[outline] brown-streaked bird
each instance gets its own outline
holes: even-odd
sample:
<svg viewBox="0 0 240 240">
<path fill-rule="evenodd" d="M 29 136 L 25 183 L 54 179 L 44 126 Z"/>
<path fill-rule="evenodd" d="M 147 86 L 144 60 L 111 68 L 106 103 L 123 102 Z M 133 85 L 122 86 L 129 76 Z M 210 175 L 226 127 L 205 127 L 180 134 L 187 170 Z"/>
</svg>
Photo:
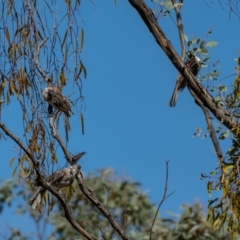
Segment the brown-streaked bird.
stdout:
<svg viewBox="0 0 240 240">
<path fill-rule="evenodd" d="M 42 94 L 45 100 L 54 108 L 60 111 L 64 112 L 64 114 L 68 117 L 70 117 L 70 113 L 74 114 L 73 113 L 71 110 L 71 107 L 69 103 L 67 98 L 62 94 L 61 90 L 53 85 L 51 80 L 49 80 L 48 83 L 48 87 L 43 90 Z"/>
<path fill-rule="evenodd" d="M 73 166 L 56 171 L 47 177 L 46 178 L 45 180 L 53 187 L 59 190 L 63 188 L 69 187 L 73 182 L 75 175 L 76 175 L 79 168 L 77 165 L 73 165 Z M 27 203 L 34 209 L 36 209 L 42 201 L 47 190 L 43 188 L 40 188 L 40 189 L 33 199 L 32 199 Z"/>
<path fill-rule="evenodd" d="M 187 81 L 185 80 L 181 74 L 179 74 L 177 78 L 176 83 L 171 99 L 169 103 L 170 107 L 174 107 L 176 106 L 177 96 L 178 98 L 178 93 L 184 89 L 187 85 Z M 201 60 L 197 56 L 193 55 L 192 55 L 189 60 L 185 63 L 188 68 L 189 68 L 194 76 L 196 76 L 199 72 L 201 68 L 200 62 Z"/>
<path fill-rule="evenodd" d="M 68 133 L 70 130 L 70 125 L 69 121 L 70 113 L 73 114 L 71 107 L 67 98 L 62 94 L 61 90 L 53 85 L 51 80 L 48 80 L 48 87 L 44 89 L 42 93 L 43 97 L 50 105 L 48 108 L 48 112 L 51 113 L 52 109 L 50 106 L 51 106 L 55 109 L 64 113 L 64 116 L 65 128 L 67 142 L 68 140 Z"/>
</svg>

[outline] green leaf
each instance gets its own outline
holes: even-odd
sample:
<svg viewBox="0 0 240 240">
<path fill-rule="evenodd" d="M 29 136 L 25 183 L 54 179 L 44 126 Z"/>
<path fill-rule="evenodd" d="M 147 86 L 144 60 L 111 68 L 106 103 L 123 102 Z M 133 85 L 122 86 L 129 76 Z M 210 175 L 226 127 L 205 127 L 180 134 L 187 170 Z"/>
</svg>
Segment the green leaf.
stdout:
<svg viewBox="0 0 240 240">
<path fill-rule="evenodd" d="M 203 42 L 202 40 L 199 47 L 200 47 L 200 49 L 204 48 L 205 44 L 204 40 Z"/>
<path fill-rule="evenodd" d="M 68 34 L 68 27 L 65 32 L 64 36 L 61 46 L 62 50 L 63 48 L 63 47 L 66 41 Z"/>
<path fill-rule="evenodd" d="M 192 41 L 188 41 L 187 46 L 188 44 L 188 47 L 192 45 Z"/>
<path fill-rule="evenodd" d="M 16 172 L 18 166 L 16 166 L 13 171 L 12 174 L 12 178 L 13 178 Z"/>
<path fill-rule="evenodd" d="M 207 36 L 208 36 L 212 33 L 212 29 L 211 29 L 207 31 Z"/>
<path fill-rule="evenodd" d="M 207 185 L 207 190 L 210 197 L 212 193 L 212 182 L 208 182 Z"/>
<path fill-rule="evenodd" d="M 10 44 L 10 35 L 7 27 L 5 31 L 5 36 L 9 44 Z"/>
<path fill-rule="evenodd" d="M 85 67 L 82 61 L 80 59 L 80 75 L 82 72 L 83 71 L 85 79 L 87 76 L 87 72 Z"/>
<path fill-rule="evenodd" d="M 81 36 L 80 47 L 80 51 L 82 51 L 84 44 L 84 39 L 85 37 L 84 30 L 82 27 L 81 32 Z"/>
<path fill-rule="evenodd" d="M 219 137 L 219 139 L 224 140 L 224 139 L 229 137 L 229 130 L 228 130 L 224 133 L 222 133 Z"/>
<path fill-rule="evenodd" d="M 208 54 L 209 53 L 207 49 L 205 48 L 201 48 L 201 50 L 200 50 L 202 54 Z"/>
<path fill-rule="evenodd" d="M 11 167 L 16 157 L 13 157 L 10 161 L 9 166 L 10 164 L 10 168 Z"/>
<path fill-rule="evenodd" d="M 184 38 L 186 42 L 187 41 L 188 43 L 188 38 L 186 34 L 184 34 Z"/>
<path fill-rule="evenodd" d="M 213 47 L 217 45 L 218 43 L 213 41 L 209 41 L 211 42 L 206 43 L 206 46 L 211 47 Z"/>
</svg>

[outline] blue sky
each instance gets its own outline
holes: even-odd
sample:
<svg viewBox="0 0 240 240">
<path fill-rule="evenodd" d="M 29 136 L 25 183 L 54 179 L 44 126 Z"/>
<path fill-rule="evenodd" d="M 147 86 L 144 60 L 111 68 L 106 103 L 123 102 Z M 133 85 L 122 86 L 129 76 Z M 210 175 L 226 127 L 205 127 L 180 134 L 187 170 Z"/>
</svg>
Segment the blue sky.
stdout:
<svg viewBox="0 0 240 240">
<path fill-rule="evenodd" d="M 87 69 L 87 79 L 83 81 L 83 92 L 86 104 L 85 119 L 85 136 L 81 135 L 79 120 L 76 113 L 71 119 L 71 125 L 73 130 L 70 134 L 69 148 L 71 152 L 86 151 L 87 155 L 81 160 L 82 171 L 86 174 L 97 169 L 112 167 L 120 174 L 127 174 L 135 181 L 142 182 L 142 190 L 148 194 L 154 203 L 158 203 L 163 195 L 165 176 L 165 161 L 170 159 L 169 172 L 169 191 L 177 190 L 170 198 L 165 201 L 161 209 L 161 216 L 168 216 L 166 212 L 180 213 L 180 204 L 191 204 L 198 200 L 206 207 L 209 197 L 206 190 L 206 182 L 200 180 L 200 173 L 208 173 L 217 167 L 217 159 L 210 139 L 191 138 L 197 126 L 207 133 L 203 112 L 195 103 L 187 90 L 181 93 L 175 108 L 170 108 L 168 104 L 172 93 L 177 75 L 177 71 L 160 48 L 136 11 L 127 1 L 118 1 L 116 8 L 112 0 L 107 3 L 82 1 L 82 17 L 85 22 L 81 23 L 85 30 L 85 45 L 81 57 Z M 185 1 L 182 11 L 182 15 L 185 32 L 189 39 L 193 36 L 201 37 L 207 41 L 218 41 L 218 46 L 212 49 L 210 57 L 213 62 L 220 59 L 221 78 L 233 73 L 236 64 L 233 59 L 237 57 L 239 38 L 237 34 L 239 23 L 234 16 L 229 20 L 228 13 L 222 10 L 216 2 L 211 8 L 206 6 L 205 1 Z M 14 144 L 9 140 L 1 142 L 0 149 L 3 161 L 0 171 L 1 180 L 11 178 L 12 170 L 9 166 L 9 161 L 14 154 L 13 150 Z M 177 29 L 170 17 L 160 19 L 159 22 L 175 49 L 180 53 L 180 47 Z M 8 122 L 11 129 L 16 130 L 22 126 L 20 121 L 9 117 L 15 110 L 5 110 L 12 112 L 3 116 L 3 120 Z M 11 221 L 11 210 L 5 210 L 0 225 Z M 229 78 L 223 83 L 230 85 L 235 79 Z M 212 27 L 213 33 L 206 39 L 206 33 Z M 17 227 L 23 224 L 15 218 L 14 223 Z M 202 75 L 207 71 L 206 67 L 200 71 Z M 225 150 L 229 146 L 223 145 Z"/>
</svg>

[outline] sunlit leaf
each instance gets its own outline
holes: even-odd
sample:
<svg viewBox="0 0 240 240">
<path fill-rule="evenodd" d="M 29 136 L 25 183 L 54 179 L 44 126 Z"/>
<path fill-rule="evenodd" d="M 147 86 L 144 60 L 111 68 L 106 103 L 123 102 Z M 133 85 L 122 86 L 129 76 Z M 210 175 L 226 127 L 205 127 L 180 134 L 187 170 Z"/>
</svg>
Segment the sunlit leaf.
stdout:
<svg viewBox="0 0 240 240">
<path fill-rule="evenodd" d="M 60 74 L 60 78 L 61 86 L 66 86 L 66 80 L 63 70 L 62 70 Z"/>
<path fill-rule="evenodd" d="M 9 163 L 10 167 L 11 167 L 16 157 L 13 157 L 10 161 Z"/>
<path fill-rule="evenodd" d="M 206 46 L 211 47 L 213 47 L 217 45 L 219 43 L 212 41 L 209 42 L 208 43 L 207 41 Z"/>
<path fill-rule="evenodd" d="M 219 213 L 218 213 L 213 223 L 213 226 L 214 228 L 218 226 L 220 220 L 219 217 Z"/>
</svg>

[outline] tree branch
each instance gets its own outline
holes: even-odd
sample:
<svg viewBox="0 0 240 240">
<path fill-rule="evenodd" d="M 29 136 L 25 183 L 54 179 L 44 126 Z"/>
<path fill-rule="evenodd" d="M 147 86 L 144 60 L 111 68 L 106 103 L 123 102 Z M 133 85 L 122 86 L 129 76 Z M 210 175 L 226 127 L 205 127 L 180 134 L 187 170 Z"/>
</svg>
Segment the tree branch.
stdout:
<svg viewBox="0 0 240 240">
<path fill-rule="evenodd" d="M 49 183 L 44 180 L 41 182 L 41 186 L 46 189 L 50 191 L 58 200 L 62 206 L 64 211 L 64 216 L 72 226 L 75 229 L 83 236 L 87 239 L 90 240 L 97 240 L 97 238 L 88 233 L 88 232 L 77 223 L 73 217 L 70 209 L 67 204 L 65 200 L 61 195 L 58 190 L 57 190 Z"/>
<path fill-rule="evenodd" d="M 72 165 L 76 164 L 81 157 L 86 153 L 84 152 L 82 152 L 78 154 L 74 155 L 71 154 L 68 150 L 59 134 L 55 126 L 54 122 L 54 118 L 53 114 L 49 114 L 49 122 L 51 130 L 52 136 L 56 139 L 59 144 L 61 148 L 64 153 L 66 159 L 70 165 Z"/>
<path fill-rule="evenodd" d="M 222 168 L 223 168 L 223 163 L 224 159 L 223 158 L 223 154 L 221 150 L 219 142 L 216 135 L 215 130 L 212 123 L 211 118 L 209 111 L 197 97 L 195 96 L 196 103 L 201 107 L 204 113 L 208 127 L 210 134 L 211 139 L 215 149 L 216 154 L 219 160 L 219 164 L 222 172 L 222 178 L 224 178 L 225 174 Z"/>
<path fill-rule="evenodd" d="M 49 38 L 47 36 L 41 43 L 37 45 L 37 51 L 34 61 L 37 68 L 37 69 L 46 82 L 50 79 L 49 78 L 46 73 L 42 70 L 39 64 L 39 57 L 41 48 Z"/>
<path fill-rule="evenodd" d="M 175 0 L 171 0 L 175 10 L 177 22 L 177 24 L 179 35 L 181 46 L 181 58 L 184 62 L 186 52 L 185 43 L 183 27 L 181 15 L 180 13 L 181 5 L 180 6 L 176 6 L 175 3 L 176 3 Z M 179 3 L 183 4 L 183 0 L 180 0 Z"/>
<path fill-rule="evenodd" d="M 150 228 L 150 233 L 149 240 L 153 239 L 152 238 L 152 232 L 155 222 L 161 206 L 165 200 L 175 192 L 175 190 L 169 194 L 167 196 L 168 186 L 168 172 L 169 174 L 168 167 L 169 161 L 170 160 L 166 161 L 166 171 L 165 186 L 164 192 L 161 200 L 159 204 L 153 220 L 152 224 Z"/>
<path fill-rule="evenodd" d="M 21 140 L 16 137 L 4 124 L 0 122 L 0 127 L 4 132 L 7 136 L 8 136 L 23 150 L 31 160 L 32 163 L 34 167 L 38 174 L 40 174 L 39 168 L 38 170 L 39 165 L 37 160 L 31 152 L 30 149 L 25 146 L 21 141 Z"/>
<path fill-rule="evenodd" d="M 71 212 L 64 199 L 56 189 L 49 183 L 48 183 L 42 175 L 39 169 L 39 165 L 37 160 L 36 160 L 34 156 L 28 148 L 11 132 L 4 124 L 0 122 L 0 127 L 5 133 L 8 136 L 15 142 L 16 142 L 19 147 L 24 150 L 24 151 L 28 156 L 31 160 L 37 175 L 37 177 L 39 180 L 39 185 L 45 189 L 49 190 L 59 201 L 61 204 L 63 208 L 65 215 L 66 218 L 73 227 L 75 229 L 81 234 L 89 240 L 96 240 L 98 239 L 93 236 L 92 236 L 87 232 L 76 222 L 72 216 Z"/>
<path fill-rule="evenodd" d="M 117 223 L 112 216 L 108 209 L 94 196 L 92 191 L 88 188 L 84 182 L 82 173 L 79 170 L 79 173 L 77 173 L 76 177 L 79 187 L 85 196 L 99 209 L 102 214 L 106 217 L 113 228 L 119 235 L 123 240 L 128 240 L 128 238 L 125 234 L 123 230 Z"/>
<path fill-rule="evenodd" d="M 238 130 L 240 127 L 237 121 L 234 117 L 230 115 L 230 113 L 217 103 L 215 102 L 213 97 L 197 82 L 193 75 L 180 58 L 160 27 L 159 27 L 151 10 L 142 0 L 128 0 L 132 6 L 136 9 L 139 14 L 156 40 L 159 45 L 166 54 L 172 63 L 182 75 L 187 82 L 189 87 L 195 94 L 199 99 L 217 119 L 225 125 L 229 130 L 235 134 L 237 134 Z"/>
<path fill-rule="evenodd" d="M 65 145 L 62 140 L 55 126 L 54 121 L 54 115 L 52 114 L 50 115 L 49 116 L 49 122 L 51 130 L 52 135 L 57 141 L 62 149 L 62 151 L 63 151 L 66 158 L 68 162 L 72 165 L 71 162 L 72 164 L 72 158 L 70 153 Z"/>
</svg>

